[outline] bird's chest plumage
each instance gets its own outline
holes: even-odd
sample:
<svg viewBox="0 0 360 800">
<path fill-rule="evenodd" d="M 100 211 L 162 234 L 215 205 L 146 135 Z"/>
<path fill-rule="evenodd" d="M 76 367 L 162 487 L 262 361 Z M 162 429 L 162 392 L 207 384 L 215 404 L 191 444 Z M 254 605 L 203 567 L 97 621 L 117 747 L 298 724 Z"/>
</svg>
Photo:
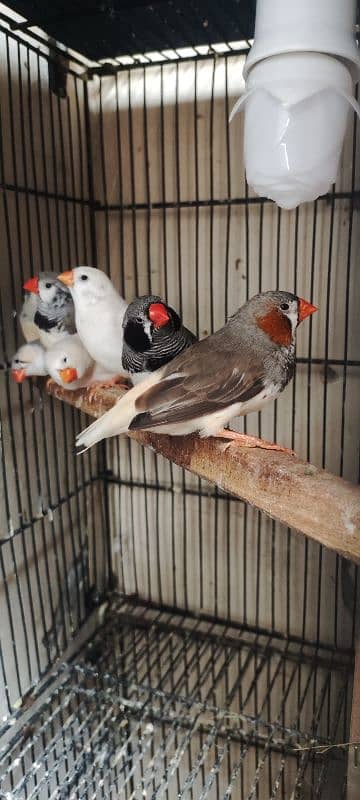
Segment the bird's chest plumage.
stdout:
<svg viewBox="0 0 360 800">
<path fill-rule="evenodd" d="M 89 314 L 89 310 L 81 310 L 76 312 L 76 325 L 78 333 L 85 347 L 93 359 L 115 373 L 122 371 L 122 321 L 123 315 L 120 311 L 113 313 L 107 310 L 91 309 Z"/>
<path fill-rule="evenodd" d="M 275 384 L 279 386 L 279 393 L 283 390 L 292 378 L 294 374 L 295 366 L 295 347 L 293 343 L 288 347 L 278 348 L 271 356 L 271 357 L 266 364 L 266 369 L 267 373 L 271 378 Z"/>
<path fill-rule="evenodd" d="M 123 358 L 123 366 L 132 374 L 148 374 L 155 371 L 173 360 L 176 356 L 180 354 L 185 347 L 192 343 L 191 334 L 187 337 L 184 331 L 175 331 L 171 329 L 167 332 L 162 331 L 160 335 L 149 338 L 149 336 L 142 326 L 132 323 L 127 325 L 124 337 Z"/>
<path fill-rule="evenodd" d="M 55 327 L 48 331 L 44 330 L 39 330 L 39 338 L 40 342 L 45 349 L 49 349 L 55 345 L 55 344 L 63 339 L 69 335 L 65 328 L 61 328 Z"/>
<path fill-rule="evenodd" d="M 160 347 L 141 353 L 137 352 L 128 348 L 124 348 L 122 362 L 124 369 L 128 370 L 133 375 L 146 375 L 155 371 L 169 362 L 181 351 L 181 349 L 171 348 L 166 349 Z"/>
<path fill-rule="evenodd" d="M 38 337 L 42 345 L 47 349 L 51 347 L 67 335 L 68 332 L 65 323 L 63 319 L 50 318 L 38 311 L 35 315 L 34 322 L 38 329 Z"/>
<path fill-rule="evenodd" d="M 48 333 L 55 329 L 61 325 L 61 321 L 56 318 L 50 318 L 39 311 L 37 311 L 34 317 L 34 323 L 38 326 L 39 330 Z"/>
</svg>

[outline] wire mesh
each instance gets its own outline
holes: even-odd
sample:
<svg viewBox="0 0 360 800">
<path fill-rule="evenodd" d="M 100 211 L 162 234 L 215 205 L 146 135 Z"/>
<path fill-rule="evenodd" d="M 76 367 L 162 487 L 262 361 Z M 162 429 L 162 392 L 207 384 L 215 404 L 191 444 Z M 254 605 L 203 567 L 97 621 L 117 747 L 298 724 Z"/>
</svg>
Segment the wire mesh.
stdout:
<svg viewBox="0 0 360 800">
<path fill-rule="evenodd" d="M 91 260 L 90 192 L 87 171 L 86 119 L 85 108 L 86 87 L 81 79 L 68 73 L 67 96 L 63 101 L 49 89 L 49 61 L 9 31 L 0 31 L 1 66 L 1 126 L 0 165 L 2 249 L 1 308 L 1 389 L 0 393 L 2 436 L 0 492 L 0 570 L 1 576 L 0 593 L 2 613 L 0 702 L 4 716 L 13 714 L 19 702 L 64 648 L 89 613 L 98 594 L 107 587 L 109 561 L 105 534 L 98 536 L 98 531 L 106 528 L 106 512 L 104 494 L 98 475 L 103 462 L 97 454 L 81 462 L 74 459 L 71 450 L 75 433 L 83 423 L 73 410 L 58 407 L 33 384 L 18 388 L 10 379 L 10 361 L 21 339 L 16 316 L 21 307 L 23 280 L 42 269 L 60 269 L 65 262 Z"/>
<path fill-rule="evenodd" d="M 316 745 L 337 741 L 346 723 L 348 682 L 351 660 L 310 647 L 278 642 L 271 637 L 241 632 L 231 627 L 148 609 L 143 604 L 114 601 L 102 627 L 71 663 L 61 665 L 51 676 L 48 691 L 33 698 L 33 708 L 21 730 L 11 737 L 3 751 L 0 779 L 1 797 L 21 798 L 58 797 L 78 798 L 105 797 L 141 798 L 145 797 L 212 798 L 291 797 L 327 797 L 326 775 L 332 759 L 336 760 L 338 782 L 330 787 L 339 798 L 344 779 L 344 759 L 339 751 L 328 751 L 325 758 L 316 754 Z M 312 697 L 313 711 L 306 700 Z"/>
<path fill-rule="evenodd" d="M 98 155 L 93 172 L 101 205 L 96 212 L 98 255 L 125 296 L 156 291 L 181 310 L 186 324 L 201 336 L 221 326 L 238 305 L 258 291 L 279 287 L 296 291 L 320 306 L 319 322 L 313 321 L 298 334 L 296 379 L 277 404 L 238 423 L 249 432 L 291 446 L 306 459 L 356 482 L 359 468 L 358 456 L 359 420 L 357 401 L 359 374 L 356 256 L 359 239 L 358 200 L 358 143 L 356 118 L 349 128 L 338 182 L 330 196 L 287 213 L 253 195 L 247 186 L 240 154 L 241 127 L 228 126 L 229 109 L 242 87 L 242 58 L 218 56 L 205 62 L 167 64 L 123 71 L 101 79 L 91 101 L 92 147 Z M 109 444 L 107 479 L 111 506 L 113 560 L 123 591 L 176 607 L 201 610 L 222 617 L 337 646 L 352 646 L 353 617 L 342 596 L 341 561 L 334 555 L 290 532 L 177 468 L 127 442 Z M 358 579 L 354 568 L 348 585 L 355 605 Z M 108 152 L 114 153 L 114 163 L 109 163 Z M 302 578 L 292 580 L 294 569 Z"/>
<path fill-rule="evenodd" d="M 113 75 L 78 74 L 82 60 L 69 64 L 35 35 L 0 24 L 0 175 L 3 252 L 1 284 L 1 355 L 0 600 L 2 615 L 0 658 L 0 798 L 176 797 L 211 798 L 324 798 L 343 795 L 345 758 L 338 749 L 324 756 L 296 747 L 347 740 L 358 584 L 356 567 L 147 451 L 128 441 L 117 441 L 75 460 L 71 451 L 76 432 L 86 424 L 77 411 L 57 405 L 34 384 L 12 385 L 8 365 L 20 340 L 17 322 L 23 280 L 43 268 L 58 270 L 84 262 L 103 267 L 126 298 L 148 292 L 164 295 L 182 313 L 185 324 L 201 336 L 215 329 L 254 292 L 278 286 L 296 291 L 320 305 L 319 321 L 299 331 L 297 378 L 278 404 L 244 422 L 245 430 L 296 448 L 303 457 L 351 480 L 358 481 L 359 290 L 356 274 L 360 229 L 357 121 L 350 123 L 338 182 L 329 195 L 288 214 L 252 194 L 246 184 L 241 156 L 241 121 L 228 128 L 229 111 L 242 87 L 242 58 L 228 54 L 140 67 L 115 65 Z M 125 600 L 114 600 L 106 621 L 73 660 L 60 662 L 70 643 L 77 649 L 78 635 L 117 579 Z"/>
</svg>

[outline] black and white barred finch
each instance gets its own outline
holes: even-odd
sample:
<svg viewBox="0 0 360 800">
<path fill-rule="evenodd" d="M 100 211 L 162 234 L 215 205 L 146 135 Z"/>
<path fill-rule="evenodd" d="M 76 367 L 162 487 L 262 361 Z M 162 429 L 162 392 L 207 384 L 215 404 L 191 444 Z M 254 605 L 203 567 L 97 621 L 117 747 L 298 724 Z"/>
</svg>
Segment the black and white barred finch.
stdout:
<svg viewBox="0 0 360 800">
<path fill-rule="evenodd" d="M 137 384 L 150 374 L 168 363 L 196 341 L 196 337 L 183 324 L 178 314 L 158 296 L 146 295 L 137 298 L 129 305 L 125 313 L 123 323 L 123 348 L 122 361 L 123 367 L 130 375 L 133 383 Z"/>
</svg>

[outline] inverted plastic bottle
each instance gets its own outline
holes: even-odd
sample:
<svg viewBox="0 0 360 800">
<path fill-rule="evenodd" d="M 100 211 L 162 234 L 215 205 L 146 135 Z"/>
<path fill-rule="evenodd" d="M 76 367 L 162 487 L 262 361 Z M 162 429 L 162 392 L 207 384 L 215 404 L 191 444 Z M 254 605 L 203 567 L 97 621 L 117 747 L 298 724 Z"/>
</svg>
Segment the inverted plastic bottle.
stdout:
<svg viewBox="0 0 360 800">
<path fill-rule="evenodd" d="M 230 120 L 243 107 L 245 111 L 244 142 L 244 157 L 247 180 L 256 193 L 274 200 L 279 206 L 289 209 L 327 192 L 336 178 L 350 106 L 354 107 L 360 117 L 360 109 L 353 96 L 353 80 L 359 77 L 359 54 L 354 37 L 354 23 L 355 5 L 353 0 L 301 0 L 258 0 L 254 43 L 244 67 L 246 91 L 234 107 Z"/>
</svg>

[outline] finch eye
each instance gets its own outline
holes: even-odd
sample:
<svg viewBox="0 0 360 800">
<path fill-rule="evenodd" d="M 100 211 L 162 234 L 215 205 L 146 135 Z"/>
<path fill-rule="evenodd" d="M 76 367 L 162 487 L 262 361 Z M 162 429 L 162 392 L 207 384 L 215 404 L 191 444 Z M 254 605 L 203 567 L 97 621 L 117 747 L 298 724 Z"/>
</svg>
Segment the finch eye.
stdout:
<svg viewBox="0 0 360 800">
<path fill-rule="evenodd" d="M 63 357 L 63 363 L 67 363 L 68 360 L 67 357 Z"/>
<path fill-rule="evenodd" d="M 287 303 L 283 303 L 280 305 L 280 309 L 284 311 L 290 310 L 289 309 L 289 304 Z"/>
<path fill-rule="evenodd" d="M 45 284 L 45 287 L 48 289 L 50 289 L 52 284 L 48 282 Z"/>
<path fill-rule="evenodd" d="M 16 364 L 20 363 L 20 359 L 18 358 L 16 358 L 15 361 L 15 363 L 18 363 Z"/>
<path fill-rule="evenodd" d="M 84 274 L 82 275 L 81 276 L 81 280 L 84 281 L 88 280 L 88 276 Z"/>
</svg>

